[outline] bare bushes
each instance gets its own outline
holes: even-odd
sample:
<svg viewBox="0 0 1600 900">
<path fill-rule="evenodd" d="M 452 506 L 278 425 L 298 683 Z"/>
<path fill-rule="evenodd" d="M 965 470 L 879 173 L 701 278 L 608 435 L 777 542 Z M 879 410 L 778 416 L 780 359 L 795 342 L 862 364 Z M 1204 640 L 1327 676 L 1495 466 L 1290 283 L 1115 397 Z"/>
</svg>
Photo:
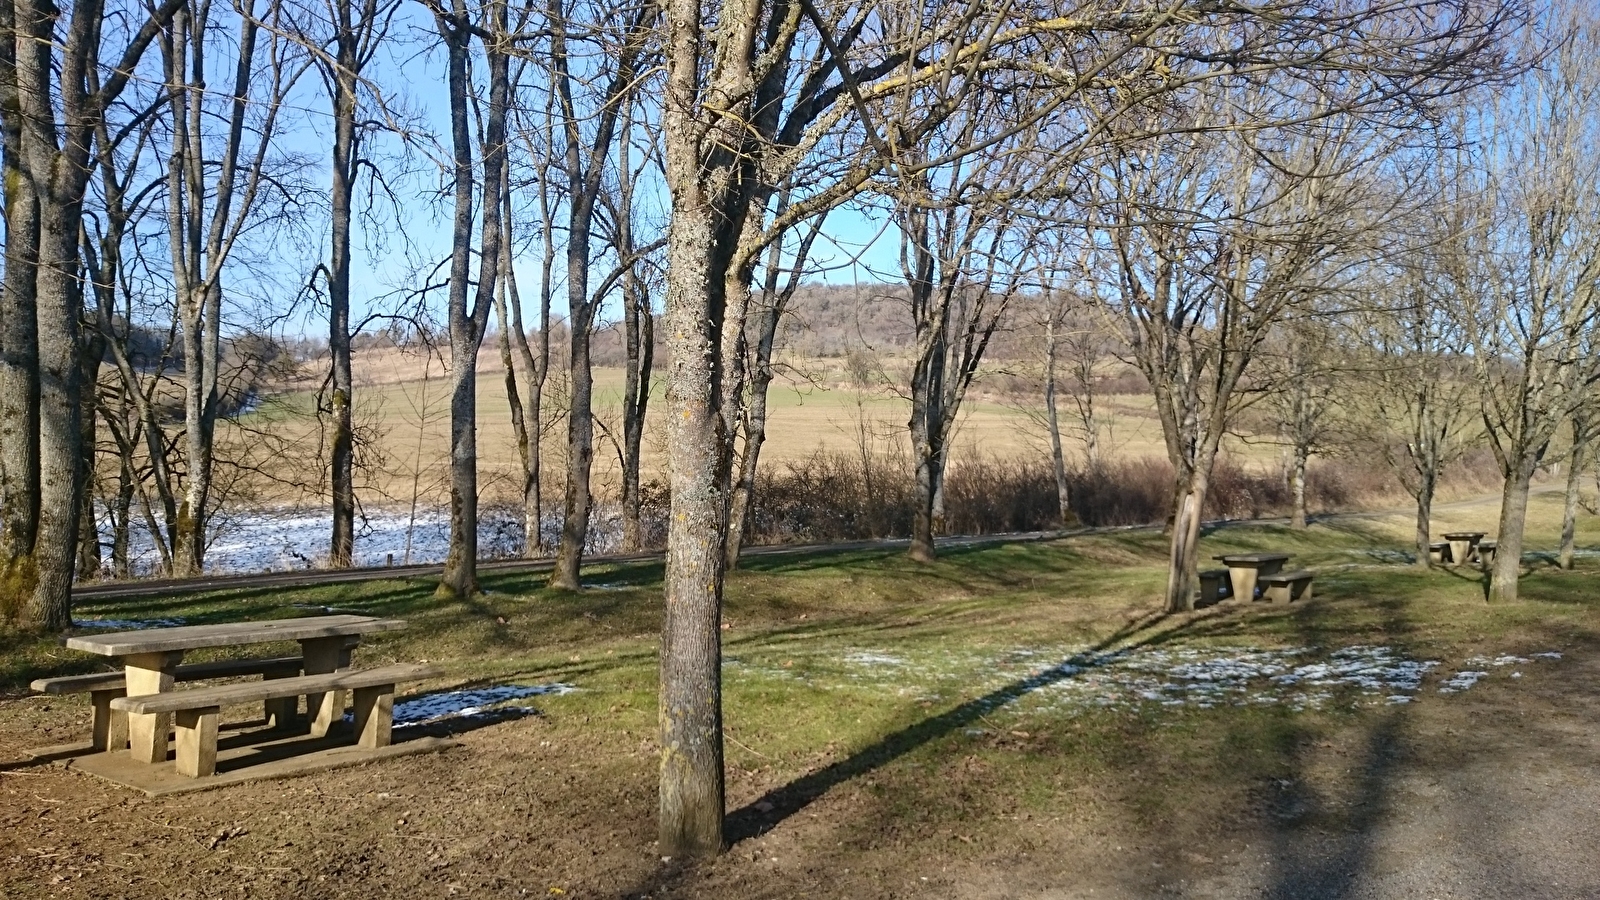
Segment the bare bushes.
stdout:
<svg viewBox="0 0 1600 900">
<path fill-rule="evenodd" d="M 1155 458 L 1130 459 L 1068 470 L 1069 497 L 1076 522 L 1062 523 L 1048 461 L 1014 457 L 978 456 L 952 462 L 943 490 L 943 534 L 992 534 L 1054 529 L 1066 526 L 1108 527 L 1161 524 L 1168 517 L 1174 489 L 1173 471 L 1167 461 Z M 804 460 L 769 469 L 759 475 L 745 537 L 749 543 L 821 542 L 907 536 L 911 526 L 913 498 L 910 468 L 903 456 L 832 453 L 820 450 Z M 1288 515 L 1292 499 L 1280 472 L 1245 468 L 1225 458 L 1216 464 L 1205 512 L 1208 519 L 1243 519 Z M 1400 489 L 1388 472 L 1343 460 L 1315 461 L 1308 472 L 1308 498 L 1313 512 L 1330 512 L 1394 501 Z"/>
</svg>

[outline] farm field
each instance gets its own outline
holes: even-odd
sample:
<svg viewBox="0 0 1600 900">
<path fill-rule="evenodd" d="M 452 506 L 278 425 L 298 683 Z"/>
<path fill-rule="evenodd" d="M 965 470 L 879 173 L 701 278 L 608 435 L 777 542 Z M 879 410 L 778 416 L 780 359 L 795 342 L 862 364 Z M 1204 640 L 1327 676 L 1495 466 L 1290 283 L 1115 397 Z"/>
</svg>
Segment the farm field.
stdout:
<svg viewBox="0 0 1600 900">
<path fill-rule="evenodd" d="M 415 478 L 422 497 L 436 502 L 447 496 L 446 469 L 449 435 L 448 386 L 441 362 L 391 349 L 358 352 L 355 364 L 357 424 L 371 430 L 377 464 L 367 481 L 376 504 L 409 500 Z M 769 392 L 769 421 L 761 464 L 776 467 L 801 462 L 818 450 L 855 456 L 865 447 L 872 453 L 906 453 L 909 401 L 882 390 L 861 390 L 844 384 L 838 360 L 808 360 L 791 364 Z M 511 499 L 517 482 L 517 453 L 500 362 L 491 339 L 479 362 L 476 391 L 480 482 L 486 499 Z M 973 454 L 1048 457 L 1048 439 L 1042 422 L 984 388 L 981 381 L 967 402 L 958 432 L 954 463 Z M 1098 399 L 1111 425 L 1103 451 L 1114 458 L 1166 457 L 1150 396 L 1112 395 Z M 616 486 L 619 455 L 607 434 L 621 435 L 622 369 L 596 367 L 595 409 L 602 425 L 596 432 L 595 477 L 598 491 Z M 242 421 L 246 429 L 268 428 L 283 438 L 314 442 L 318 426 L 313 415 L 316 385 L 303 382 L 274 398 L 272 404 Z M 565 459 L 564 390 L 554 372 L 546 405 L 545 472 L 559 486 Z M 656 386 L 645 432 L 645 478 L 665 478 L 664 424 L 665 400 Z M 1227 453 L 1246 467 L 1275 465 L 1280 454 L 1271 442 L 1229 438 Z M 235 431 L 233 441 L 251 441 L 253 435 Z M 1069 455 L 1082 451 L 1066 436 Z M 1042 399 L 1029 402 L 1042 411 Z"/>
<path fill-rule="evenodd" d="M 493 576 L 473 603 L 439 604 L 425 580 L 136 600 L 80 607 L 79 623 L 202 622 L 303 615 L 306 605 L 407 618 L 413 628 L 364 643 L 361 663 L 430 660 L 447 674 L 396 703 L 403 733 L 455 734 L 460 748 L 300 778 L 150 800 L 74 772 L 22 760 L 24 748 L 76 739 L 87 726 L 86 704 L 25 695 L 28 679 L 90 669 L 94 662 L 45 640 L 4 637 L 0 657 L 0 892 L 7 897 L 353 896 L 566 897 L 1560 897 L 1600 896 L 1591 847 L 1600 830 L 1600 693 L 1600 520 L 1581 519 L 1577 570 L 1554 569 L 1560 496 L 1541 493 L 1532 507 L 1522 602 L 1490 608 L 1476 570 L 1409 568 L 1406 513 L 1332 517 L 1303 532 L 1262 524 L 1221 527 L 1203 537 L 1201 554 L 1281 549 L 1317 573 L 1315 601 L 1285 606 L 1230 602 L 1188 615 L 1158 614 L 1166 547 L 1159 534 L 1135 532 L 962 548 L 925 567 L 884 551 L 753 559 L 729 579 L 723 636 L 730 852 L 704 865 L 664 861 L 654 852 L 656 636 L 660 621 L 660 565 L 593 567 L 583 593 L 547 592 L 537 576 Z M 1445 505 L 1437 529 L 1492 528 L 1495 502 Z"/>
</svg>

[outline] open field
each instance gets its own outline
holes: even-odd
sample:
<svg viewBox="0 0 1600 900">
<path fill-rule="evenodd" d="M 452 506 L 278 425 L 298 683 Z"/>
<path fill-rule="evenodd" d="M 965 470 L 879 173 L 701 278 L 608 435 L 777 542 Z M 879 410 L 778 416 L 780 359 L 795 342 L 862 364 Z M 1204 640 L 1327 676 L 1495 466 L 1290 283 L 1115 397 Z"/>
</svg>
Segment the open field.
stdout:
<svg viewBox="0 0 1600 900">
<path fill-rule="evenodd" d="M 1580 568 L 1562 573 L 1533 553 L 1520 604 L 1489 608 L 1476 572 L 1405 567 L 1405 515 L 1332 518 L 1302 534 L 1267 525 L 1227 527 L 1204 537 L 1202 553 L 1282 548 L 1318 572 L 1316 601 L 1284 607 L 1230 603 L 1181 617 L 1156 614 L 1165 547 L 1159 534 L 1129 533 L 951 551 L 931 567 L 879 552 L 754 559 L 729 580 L 724 637 L 730 853 L 712 864 L 664 863 L 653 850 L 659 564 L 594 568 L 583 594 L 545 592 L 536 577 L 491 577 L 477 602 L 439 605 L 421 580 L 129 601 L 81 608 L 80 619 L 218 621 L 303 614 L 306 605 L 401 616 L 414 627 L 364 644 L 357 663 L 432 660 L 449 676 L 423 686 L 435 711 L 452 707 L 451 690 L 502 690 L 502 698 L 561 683 L 573 691 L 512 699 L 499 714 L 444 719 L 411 732 L 456 733 L 460 749 L 290 780 L 152 800 L 52 766 L 0 762 L 0 890 L 5 897 L 426 896 L 499 897 L 1592 897 L 1600 894 L 1591 848 L 1600 831 L 1600 700 L 1600 522 L 1583 519 Z M 0 650 L 0 761 L 16 759 L 23 748 L 79 738 L 87 709 L 73 700 L 24 696 L 28 678 L 89 669 L 95 662 L 45 642 L 8 637 Z M 1554 547 L 1558 497 L 1536 499 L 1529 547 Z M 1444 509 L 1439 529 L 1489 525 L 1496 505 L 1487 501 Z"/>
<path fill-rule="evenodd" d="M 409 499 L 414 475 L 425 498 L 436 501 L 446 496 L 445 470 L 449 437 L 448 384 L 440 361 L 394 350 L 370 350 L 356 355 L 356 422 L 371 428 L 382 465 L 370 482 L 375 492 L 392 500 Z M 859 390 L 844 384 L 837 360 L 811 360 L 788 367 L 789 376 L 774 383 L 769 394 L 768 437 L 763 449 L 763 464 L 777 467 L 801 461 L 818 450 L 858 454 L 865 443 L 871 453 L 906 452 L 909 402 L 882 390 Z M 480 356 L 476 397 L 479 426 L 480 479 L 487 499 L 512 498 L 518 463 L 499 355 L 492 347 Z M 970 453 L 1048 457 L 1048 445 L 1043 425 L 995 395 L 983 393 L 981 382 L 966 408 L 957 439 L 956 462 Z M 1103 440 L 1106 455 L 1132 458 L 1166 456 L 1150 397 L 1139 395 L 1116 395 L 1099 398 L 1112 430 Z M 597 429 L 596 478 L 599 488 L 614 484 L 619 469 L 615 447 L 606 436 L 608 431 L 620 437 L 623 370 L 596 368 L 595 410 L 605 427 Z M 302 383 L 244 422 L 248 428 L 270 428 L 281 436 L 315 440 L 315 384 Z M 546 470 L 559 485 L 565 453 L 564 389 L 556 372 L 546 410 Z M 647 478 L 665 478 L 664 400 L 658 383 L 647 423 L 644 466 Z M 1272 465 L 1279 459 L 1273 444 L 1229 439 L 1228 452 L 1243 465 Z M 235 434 L 233 440 L 251 440 L 250 436 Z M 792 374 L 804 369 L 810 378 Z"/>
</svg>

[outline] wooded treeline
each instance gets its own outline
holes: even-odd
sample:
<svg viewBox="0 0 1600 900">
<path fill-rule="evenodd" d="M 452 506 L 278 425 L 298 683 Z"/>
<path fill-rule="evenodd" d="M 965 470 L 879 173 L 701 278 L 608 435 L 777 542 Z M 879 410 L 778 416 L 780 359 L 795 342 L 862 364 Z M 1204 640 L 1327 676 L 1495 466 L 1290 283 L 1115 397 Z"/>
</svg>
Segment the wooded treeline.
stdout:
<svg viewBox="0 0 1600 900">
<path fill-rule="evenodd" d="M 251 337 L 315 318 L 328 333 L 318 458 L 333 508 L 329 561 L 351 562 L 359 444 L 350 351 L 363 317 L 435 319 L 449 359 L 451 547 L 440 595 L 477 591 L 476 358 L 494 328 L 519 449 L 527 555 L 555 554 L 551 586 L 576 590 L 592 508 L 594 331 L 606 321 L 621 325 L 627 381 L 620 438 L 625 542 L 639 544 L 640 451 L 650 402 L 665 403 L 670 492 L 662 663 L 661 854 L 706 855 L 722 846 L 719 606 L 724 574 L 736 562 L 765 432 L 765 401 L 791 304 L 844 218 L 881 227 L 898 265 L 875 275 L 905 324 L 914 558 L 934 557 L 955 423 L 996 342 L 1037 348 L 1063 519 L 1069 516 L 1061 422 L 1076 418 L 1095 463 L 1097 359 L 1120 354 L 1152 391 L 1172 472 L 1168 610 L 1192 607 L 1199 530 L 1223 438 L 1249 416 L 1269 416 L 1290 454 L 1293 491 L 1355 394 L 1418 506 L 1419 559 L 1426 560 L 1427 512 L 1441 472 L 1481 434 L 1506 483 L 1491 600 L 1515 599 L 1529 480 L 1560 446 L 1578 463 L 1594 430 L 1600 229 L 1600 24 L 1587 4 L 1526 6 L 1522 0 L 1308 0 L 1038 3 L 497 0 L 162 0 L 0 0 L 0 105 L 6 234 L 0 332 L 0 612 L 25 628 L 66 628 L 74 571 L 98 569 L 96 515 L 146 521 L 172 574 L 202 571 L 209 523 L 240 459 L 218 459 L 217 436 L 235 380 L 255 372 Z M 540 535 L 546 482 L 562 485 L 560 540 L 548 548 Z M 565 388 L 563 428 L 545 434 L 553 365 Z M 542 465 L 548 440 L 561 444 L 559 476 Z"/>
</svg>

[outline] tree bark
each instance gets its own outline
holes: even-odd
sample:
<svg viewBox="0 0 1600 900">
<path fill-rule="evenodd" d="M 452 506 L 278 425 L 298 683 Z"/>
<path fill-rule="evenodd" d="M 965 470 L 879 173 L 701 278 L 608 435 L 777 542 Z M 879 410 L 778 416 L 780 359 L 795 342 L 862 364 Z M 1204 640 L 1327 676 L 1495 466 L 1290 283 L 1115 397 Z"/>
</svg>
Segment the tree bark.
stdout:
<svg viewBox="0 0 1600 900">
<path fill-rule="evenodd" d="M 1526 516 L 1531 478 L 1537 463 L 1521 458 L 1504 483 L 1494 566 L 1492 570 L 1488 600 L 1493 603 L 1510 603 L 1518 600 L 1518 583 L 1521 572 L 1521 559 Z"/>
<path fill-rule="evenodd" d="M 332 569 L 352 566 L 355 517 L 353 399 L 350 317 L 352 207 L 358 154 L 356 124 L 360 37 L 352 17 L 353 3 L 336 1 L 328 6 L 335 12 L 334 28 L 335 56 L 329 80 L 333 93 L 334 135 L 332 158 L 330 261 L 328 284 L 332 431 L 330 473 L 332 512 L 329 564 Z M 372 28 L 376 5 L 370 0 L 363 5 L 362 26 Z"/>
<path fill-rule="evenodd" d="M 1063 527 L 1069 526 L 1074 520 L 1070 502 L 1069 488 L 1060 431 L 1056 387 L 1057 339 L 1055 331 L 1056 323 L 1053 316 L 1046 323 L 1046 361 L 1044 383 L 1044 395 L 1047 423 L 1051 447 L 1052 468 L 1057 490 L 1060 519 Z M 1090 464 L 1092 469 L 1095 461 L 1095 450 L 1091 432 L 1090 452 Z"/>
<path fill-rule="evenodd" d="M 1290 485 L 1292 503 L 1291 528 L 1302 530 L 1308 528 L 1308 520 L 1306 498 L 1307 469 L 1309 448 L 1302 443 L 1296 442 L 1291 454 Z"/>
<path fill-rule="evenodd" d="M 496 295 L 502 248 L 502 205 L 497 199 L 506 161 L 505 129 L 510 90 L 505 36 L 507 20 L 505 0 L 494 0 L 484 10 L 483 30 L 495 36 L 484 40 L 488 72 L 489 101 L 483 119 L 482 180 L 486 202 L 482 203 L 478 283 L 470 311 L 468 301 L 474 185 L 474 149 L 468 124 L 470 103 L 467 64 L 472 28 L 465 0 L 453 0 L 450 13 L 435 9 L 436 27 L 446 46 L 449 93 L 451 106 L 453 204 L 452 247 L 448 300 L 451 364 L 450 546 L 437 593 L 442 598 L 465 599 L 477 593 L 477 553 L 476 358 Z"/>
<path fill-rule="evenodd" d="M 1581 412 L 1572 419 L 1572 442 L 1569 459 L 1565 492 L 1559 563 L 1561 569 L 1570 570 L 1574 567 L 1575 555 L 1575 531 L 1579 505 L 1581 477 L 1586 460 L 1586 453 L 1591 436 L 1589 425 Z"/>
<path fill-rule="evenodd" d="M 716 324 L 720 324 L 722 279 L 713 262 L 714 228 L 711 211 L 676 172 L 674 213 L 670 229 L 667 328 L 671 367 L 667 392 L 671 498 L 665 581 L 666 609 L 661 656 L 660 728 L 662 753 L 659 804 L 659 850 L 664 857 L 703 857 L 721 853 L 725 798 L 721 722 L 720 633 L 728 475 L 717 389 L 719 380 Z M 670 142 L 676 116 L 666 113 Z"/>
<path fill-rule="evenodd" d="M 1414 565 L 1421 569 L 1431 568 L 1431 509 L 1436 488 L 1436 476 L 1431 471 L 1422 475 L 1415 495 L 1416 505 L 1415 535 L 1416 559 Z"/>
</svg>

